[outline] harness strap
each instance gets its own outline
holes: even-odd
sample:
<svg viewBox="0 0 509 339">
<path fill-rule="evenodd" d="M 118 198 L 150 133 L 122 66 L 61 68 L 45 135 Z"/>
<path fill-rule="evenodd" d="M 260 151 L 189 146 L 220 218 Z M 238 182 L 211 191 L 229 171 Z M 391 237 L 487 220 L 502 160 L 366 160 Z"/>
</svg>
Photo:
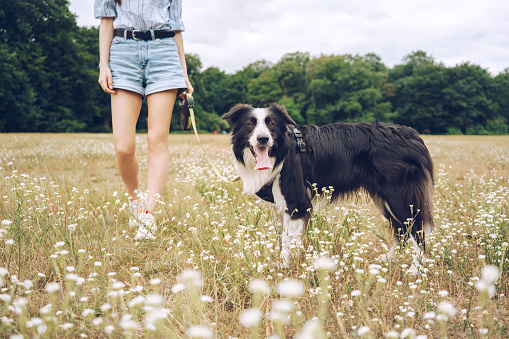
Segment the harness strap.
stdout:
<svg viewBox="0 0 509 339">
<path fill-rule="evenodd" d="M 297 142 L 297 148 L 300 153 L 306 153 L 306 148 L 307 146 L 305 141 L 304 141 L 302 133 L 296 128 L 294 128 L 293 131 L 295 137 Z"/>
</svg>

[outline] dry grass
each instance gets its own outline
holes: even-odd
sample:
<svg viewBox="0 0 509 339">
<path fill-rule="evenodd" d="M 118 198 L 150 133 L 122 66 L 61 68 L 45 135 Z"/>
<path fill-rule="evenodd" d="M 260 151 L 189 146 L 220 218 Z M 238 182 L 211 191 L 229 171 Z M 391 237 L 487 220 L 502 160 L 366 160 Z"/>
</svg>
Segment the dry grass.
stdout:
<svg viewBox="0 0 509 339">
<path fill-rule="evenodd" d="M 426 257 L 423 274 L 414 277 L 406 272 L 412 260 L 411 248 L 405 246 L 392 264 L 380 264 L 375 259 L 386 250 L 390 234 L 387 223 L 364 195 L 336 206 L 319 204 L 297 258 L 288 270 L 278 269 L 278 235 L 271 206 L 241 193 L 241 183 L 224 183 L 216 178 L 192 135 L 170 135 L 170 179 L 157 216 L 159 230 L 155 241 L 133 239 L 135 230 L 129 228 L 123 185 L 116 168 L 111 135 L 81 134 L 0 134 L 0 220 L 5 220 L 0 228 L 0 268 L 0 333 L 0 338 L 15 335 L 50 337 L 189 337 L 186 331 L 194 325 L 202 325 L 219 338 L 267 337 L 276 334 L 292 337 L 312 318 L 319 316 L 329 337 L 381 337 L 385 335 L 443 337 L 507 337 L 509 320 L 508 283 L 509 255 L 506 251 L 509 240 L 509 136 L 495 137 L 426 136 L 425 140 L 435 163 L 435 227 Z M 201 139 L 226 177 L 234 178 L 228 135 L 202 135 Z M 276 286 L 288 278 L 303 283 L 305 293 L 294 298 L 291 324 L 283 325 L 287 317 L 273 311 L 273 301 L 287 299 L 276 292 Z M 257 326 L 250 328 L 240 325 L 239 317 L 243 311 L 253 307 L 262 310 L 263 317 Z M 254 298 L 248 286 L 253 279 L 262 279 L 268 283 L 271 293 Z M 498 266 L 500 277 L 494 282 L 487 282 L 481 271 L 487 265 Z M 137 149 L 143 174 L 146 167 L 146 139 L 140 134 Z M 336 267 L 331 271 L 318 270 L 313 262 L 320 257 L 332 258 Z M 188 268 L 201 273 L 201 278 L 188 278 L 180 274 Z M 58 283 L 61 289 L 52 293 L 47 292 L 48 283 Z M 448 310 L 442 302 L 449 302 L 458 311 L 453 315 Z M 179 277 L 186 282 L 184 291 L 177 293 Z M 319 304 L 327 306 L 326 318 L 322 319 Z M 312 337 L 321 338 L 319 322 Z M 147 187 L 142 177 L 141 188 Z"/>
</svg>

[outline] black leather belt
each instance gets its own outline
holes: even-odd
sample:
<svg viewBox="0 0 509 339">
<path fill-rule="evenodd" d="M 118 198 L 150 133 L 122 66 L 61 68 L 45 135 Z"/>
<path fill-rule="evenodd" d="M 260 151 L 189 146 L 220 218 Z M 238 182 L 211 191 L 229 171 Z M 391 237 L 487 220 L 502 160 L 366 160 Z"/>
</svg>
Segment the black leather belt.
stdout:
<svg viewBox="0 0 509 339">
<path fill-rule="evenodd" d="M 142 40 L 152 40 L 157 39 L 174 37 L 176 32 L 169 30 L 134 30 L 114 29 L 114 36 L 118 36 L 123 37 L 127 39 Z"/>
</svg>

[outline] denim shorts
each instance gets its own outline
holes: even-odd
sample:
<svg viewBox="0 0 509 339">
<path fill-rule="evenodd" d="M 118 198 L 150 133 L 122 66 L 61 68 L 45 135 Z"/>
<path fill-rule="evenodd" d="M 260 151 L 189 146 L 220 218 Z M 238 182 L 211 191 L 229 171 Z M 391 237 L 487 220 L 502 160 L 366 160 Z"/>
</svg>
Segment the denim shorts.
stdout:
<svg viewBox="0 0 509 339">
<path fill-rule="evenodd" d="M 126 39 L 122 37 L 114 37 L 111 43 L 110 52 L 109 65 L 112 75 L 113 88 L 129 90 L 140 94 L 143 96 L 162 91 L 173 89 L 187 89 L 184 73 L 179 58 L 176 44 L 173 38 L 169 38 L 150 40 L 142 40 Z"/>
</svg>

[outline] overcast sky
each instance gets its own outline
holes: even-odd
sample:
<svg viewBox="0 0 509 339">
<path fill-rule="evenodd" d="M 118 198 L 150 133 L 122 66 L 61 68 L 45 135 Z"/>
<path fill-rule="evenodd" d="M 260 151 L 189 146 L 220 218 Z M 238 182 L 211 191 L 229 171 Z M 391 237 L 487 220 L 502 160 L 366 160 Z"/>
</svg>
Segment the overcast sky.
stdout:
<svg viewBox="0 0 509 339">
<path fill-rule="evenodd" d="M 403 58 L 413 51 L 422 50 L 449 67 L 466 61 L 487 68 L 494 76 L 509 66 L 509 0 L 293 0 L 183 0 L 183 17 L 186 28 L 184 39 L 186 52 L 199 55 L 204 68 L 214 66 L 229 73 L 234 73 L 250 63 L 263 59 L 276 63 L 285 53 L 300 52 L 309 52 L 311 56 L 349 54 L 364 54 L 372 52 L 380 56 L 385 64 L 390 67 L 402 62 Z M 98 26 L 99 22 L 93 15 L 93 0 L 70 0 L 70 10 L 78 16 L 78 26 Z"/>
</svg>

